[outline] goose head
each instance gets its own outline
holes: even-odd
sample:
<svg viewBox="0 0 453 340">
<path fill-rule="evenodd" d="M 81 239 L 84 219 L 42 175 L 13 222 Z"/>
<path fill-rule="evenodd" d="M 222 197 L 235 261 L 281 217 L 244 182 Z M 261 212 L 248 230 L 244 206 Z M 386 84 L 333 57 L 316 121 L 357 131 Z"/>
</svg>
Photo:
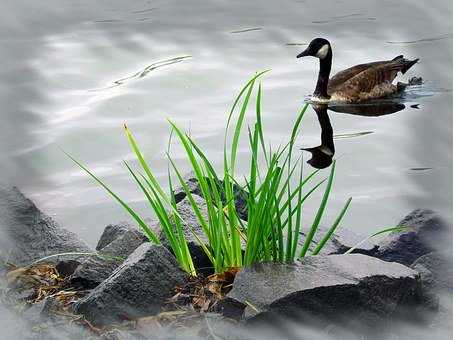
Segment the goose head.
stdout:
<svg viewBox="0 0 453 340">
<path fill-rule="evenodd" d="M 309 45 L 304 51 L 297 55 L 297 58 L 299 58 L 307 56 L 312 56 L 318 58 L 322 60 L 328 56 L 331 51 L 331 46 L 329 41 L 323 38 L 316 38 L 311 41 Z"/>
</svg>

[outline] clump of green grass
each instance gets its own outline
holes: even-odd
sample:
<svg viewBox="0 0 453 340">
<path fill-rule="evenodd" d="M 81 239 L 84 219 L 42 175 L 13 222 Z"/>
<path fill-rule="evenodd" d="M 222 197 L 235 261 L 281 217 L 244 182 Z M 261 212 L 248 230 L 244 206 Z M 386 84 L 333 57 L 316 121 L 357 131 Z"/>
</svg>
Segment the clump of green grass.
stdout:
<svg viewBox="0 0 453 340">
<path fill-rule="evenodd" d="M 182 268 L 193 276 L 196 272 L 184 233 L 184 221 L 178 213 L 174 195 L 172 180 L 176 179 L 182 187 L 207 240 L 206 245 L 192 229 L 193 234 L 212 263 L 216 274 L 233 267 L 240 267 L 258 262 L 271 261 L 292 263 L 298 257 L 318 254 L 340 224 L 351 202 L 349 198 L 326 234 L 312 251 L 310 247 L 323 217 L 332 188 L 335 171 L 335 161 L 331 164 L 329 177 L 315 181 L 319 171 L 318 169 L 304 177 L 302 160 L 293 148 L 300 131 L 302 119 L 307 109 L 305 104 L 296 117 L 289 142 L 275 149 L 266 145 L 261 115 L 262 89 L 261 83 L 256 86 L 258 80 L 266 71 L 254 75 L 241 90 L 234 102 L 227 119 L 223 152 L 223 169 L 220 178 L 208 157 L 191 137 L 174 123 L 169 121 L 172 131 L 184 149 L 189 164 L 196 178 L 207 207 L 207 216 L 203 215 L 181 173 L 167 150 L 167 157 L 169 162 L 168 181 L 169 193 L 165 192 L 162 185 L 155 176 L 150 165 L 145 159 L 131 131 L 124 125 L 126 136 L 140 166 L 140 170 L 135 170 L 125 161 L 125 166 L 142 192 L 159 221 L 161 228 Z M 236 174 L 238 146 L 245 123 L 246 114 L 250 108 L 253 95 L 255 93 L 254 120 L 247 130 L 250 154 L 247 174 Z M 158 238 L 139 215 L 100 179 L 72 156 L 67 155 L 119 202 L 143 230 L 151 242 L 160 243 Z M 299 243 L 300 233 L 303 229 L 302 219 L 309 220 L 302 212 L 304 204 L 314 192 L 321 189 L 324 184 L 324 191 L 316 214 L 306 230 L 306 238 L 300 248 Z M 247 222 L 242 221 L 236 209 L 236 193 L 238 189 L 246 193 L 247 211 Z"/>
</svg>

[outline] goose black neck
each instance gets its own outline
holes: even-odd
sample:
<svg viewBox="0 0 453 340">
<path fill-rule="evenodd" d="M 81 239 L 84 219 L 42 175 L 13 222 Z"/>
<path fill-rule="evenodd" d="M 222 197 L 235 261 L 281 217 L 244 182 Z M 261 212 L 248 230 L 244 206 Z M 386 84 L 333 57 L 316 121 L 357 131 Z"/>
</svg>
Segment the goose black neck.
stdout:
<svg viewBox="0 0 453 340">
<path fill-rule="evenodd" d="M 332 53 L 330 48 L 329 51 L 325 58 L 320 59 L 320 66 L 316 88 L 313 94 L 316 97 L 329 99 L 330 97 L 327 92 L 329 77 L 331 69 L 332 61 Z"/>
</svg>

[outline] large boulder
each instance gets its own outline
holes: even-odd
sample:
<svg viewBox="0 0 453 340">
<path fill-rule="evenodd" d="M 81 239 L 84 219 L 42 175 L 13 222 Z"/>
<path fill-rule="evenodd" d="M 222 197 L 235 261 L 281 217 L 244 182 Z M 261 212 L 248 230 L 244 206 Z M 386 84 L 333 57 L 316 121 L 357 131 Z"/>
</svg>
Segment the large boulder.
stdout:
<svg viewBox="0 0 453 340">
<path fill-rule="evenodd" d="M 300 263 L 292 265 L 286 264 L 264 263 L 246 267 L 237 274 L 232 289 L 220 305 L 220 311 L 231 317 L 242 317 L 249 321 L 268 320 L 278 316 L 294 318 L 306 323 L 317 322 L 323 324 L 335 322 L 345 325 L 364 325 L 373 326 L 378 320 L 389 320 L 405 308 L 422 303 L 422 292 L 418 272 L 399 264 L 385 262 L 378 259 L 360 254 L 317 256 L 303 258 Z"/>
<path fill-rule="evenodd" d="M 2 239 L 1 244 L 2 248 L 7 250 L 9 262 L 19 265 L 25 265 L 42 258 L 52 255 L 64 253 L 88 253 L 92 252 L 89 246 L 75 234 L 63 228 L 50 217 L 41 212 L 32 201 L 25 197 L 16 187 L 10 188 L 6 188 L 0 187 L 0 236 Z M 54 258 L 47 260 L 50 262 L 56 262 L 60 259 Z"/>
<path fill-rule="evenodd" d="M 375 256 L 385 261 L 396 262 L 409 266 L 417 259 L 421 256 L 436 250 L 445 241 L 446 233 L 448 230 L 443 220 L 434 212 L 430 210 L 418 209 L 412 212 L 403 219 L 398 225 L 408 227 L 408 229 L 399 231 L 395 231 L 389 234 L 384 240 L 379 243 L 379 249 Z"/>
<path fill-rule="evenodd" d="M 104 247 L 99 251 L 97 256 L 93 256 L 88 258 L 79 265 L 71 276 L 71 283 L 78 287 L 89 288 L 87 289 L 93 288 L 109 277 L 116 268 L 133 252 L 142 244 L 147 241 L 147 238 L 142 234 L 131 229 L 124 233 Z"/>
<path fill-rule="evenodd" d="M 378 250 L 378 245 L 368 240 L 364 241 L 367 237 L 356 233 L 346 228 L 339 227 L 323 247 L 319 254 L 324 255 L 339 254 L 343 254 L 354 246 L 359 245 L 353 251 L 353 253 L 359 253 L 373 256 Z M 310 246 L 309 250 L 314 250 L 317 245 L 328 232 L 328 228 L 321 226 L 319 226 Z M 299 244 L 302 246 L 307 236 L 307 231 L 304 230 L 300 232 Z"/>
<path fill-rule="evenodd" d="M 74 311 L 85 316 L 90 321 L 97 325 L 104 325 L 127 319 L 132 319 L 158 313 L 163 303 L 171 296 L 178 285 L 183 285 L 186 279 L 186 274 L 182 271 L 173 255 L 163 246 L 144 243 L 131 254 L 109 277 L 86 296 L 75 304 Z"/>
</svg>

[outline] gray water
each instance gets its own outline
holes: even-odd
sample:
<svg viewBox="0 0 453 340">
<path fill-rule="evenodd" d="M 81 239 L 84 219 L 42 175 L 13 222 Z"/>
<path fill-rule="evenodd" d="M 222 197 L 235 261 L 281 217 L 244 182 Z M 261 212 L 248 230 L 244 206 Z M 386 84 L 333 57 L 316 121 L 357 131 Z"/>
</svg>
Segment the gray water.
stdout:
<svg viewBox="0 0 453 340">
<path fill-rule="evenodd" d="M 67 228 L 77 233 L 93 245 L 106 224 L 129 218 L 113 201 L 63 154 L 61 148 L 78 158 L 142 212 L 149 214 L 142 197 L 120 161 L 133 158 L 122 130 L 125 121 L 137 137 L 148 159 L 161 179 L 165 180 L 167 165 L 164 155 L 169 133 L 167 117 L 184 128 L 204 147 L 209 157 L 220 166 L 227 112 L 240 88 L 254 72 L 271 68 L 271 72 L 263 78 L 264 96 L 264 122 L 267 135 L 275 145 L 287 140 L 291 125 L 304 100 L 314 89 L 318 65 L 314 59 L 301 60 L 294 58 L 313 37 L 326 37 L 332 42 L 334 55 L 333 72 L 358 63 L 392 58 L 400 54 L 421 59 L 401 80 L 417 75 L 423 77 L 425 84 L 411 89 L 405 100 L 406 109 L 387 116 L 369 117 L 329 112 L 335 135 L 346 135 L 372 131 L 372 133 L 335 140 L 337 167 L 334 191 L 325 223 L 329 222 L 350 195 L 354 202 L 343 225 L 364 234 L 393 225 L 410 210 L 419 207 L 432 208 L 451 218 L 451 184 L 449 172 L 452 161 L 450 150 L 452 138 L 451 109 L 453 82 L 450 63 L 453 53 L 453 7 L 448 1 L 297 1 L 191 1 L 47 0 L 35 1 L 3 0 L 0 16 L 0 45 L 2 60 L 0 71 L 0 96 L 2 123 L 0 138 L 0 181 L 17 185 L 45 211 Z M 300 147 L 319 145 L 320 127 L 312 109 L 304 117 Z M 173 154 L 179 164 L 184 164 L 182 150 L 175 148 Z M 240 151 L 243 159 L 248 152 L 245 139 Z M 316 206 L 307 206 L 308 215 Z"/>
<path fill-rule="evenodd" d="M 416 207 L 443 208 L 446 187 L 441 178 L 448 173 L 448 104 L 453 81 L 447 70 L 453 35 L 449 6 L 441 1 L 428 4 L 399 1 L 284 1 L 280 2 L 238 1 L 45 1 L 37 3 L 28 1 L 3 1 L 1 27 L 2 65 L 0 82 L 3 123 L 0 158 L 2 180 L 16 184 L 46 212 L 93 244 L 106 224 L 128 218 L 116 204 L 63 154 L 63 149 L 75 156 L 146 214 L 143 199 L 120 161 L 133 158 L 122 130 L 122 123 L 127 122 L 142 146 L 147 157 L 163 181 L 166 175 L 165 151 L 169 132 L 167 117 L 192 133 L 213 160 L 220 164 L 224 129 L 228 109 L 241 86 L 256 70 L 273 69 L 264 79 L 264 122 L 268 137 L 277 145 L 287 140 L 291 125 L 304 99 L 314 88 L 318 65 L 314 59 L 297 60 L 295 56 L 313 37 L 324 36 L 332 41 L 334 52 L 333 72 L 361 62 L 390 58 L 400 54 L 421 59 L 401 80 L 415 75 L 423 77 L 427 83 L 420 89 L 413 89 L 405 110 L 395 114 L 376 118 L 330 112 L 334 133 L 339 135 L 371 131 L 368 135 L 336 140 L 338 167 L 335 189 L 326 222 L 336 213 L 347 197 L 353 196 L 353 204 L 344 225 L 366 234 L 381 227 L 394 225 L 405 213 Z M 320 132 L 315 114 L 311 109 L 304 119 L 302 137 L 298 142 L 301 147 L 318 145 Z M 168 64 L 137 75 L 154 63 L 172 59 L 177 62 Z M 179 160 L 184 155 L 175 148 L 175 158 Z M 243 154 L 248 153 L 245 139 L 242 145 Z M 419 104 L 419 109 L 411 108 L 411 104 Z"/>
</svg>

